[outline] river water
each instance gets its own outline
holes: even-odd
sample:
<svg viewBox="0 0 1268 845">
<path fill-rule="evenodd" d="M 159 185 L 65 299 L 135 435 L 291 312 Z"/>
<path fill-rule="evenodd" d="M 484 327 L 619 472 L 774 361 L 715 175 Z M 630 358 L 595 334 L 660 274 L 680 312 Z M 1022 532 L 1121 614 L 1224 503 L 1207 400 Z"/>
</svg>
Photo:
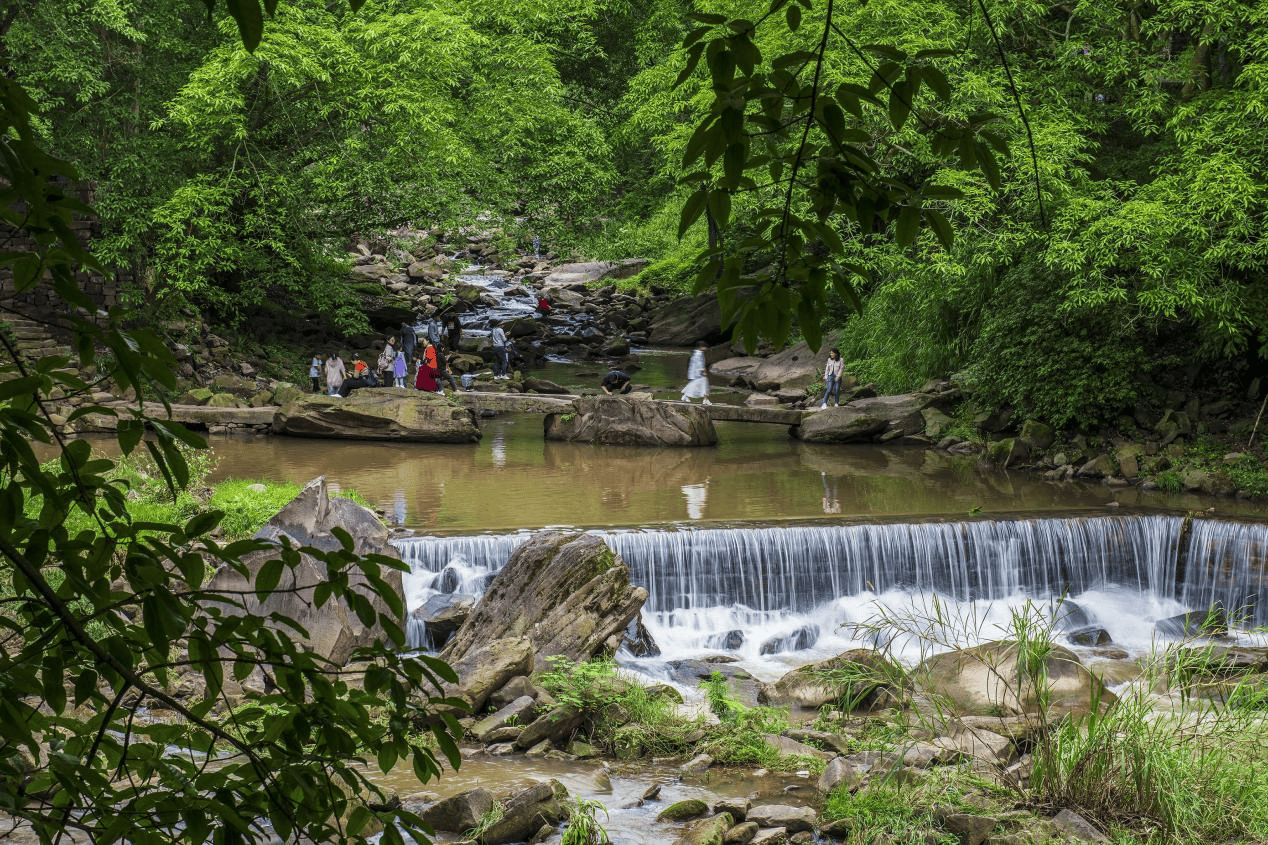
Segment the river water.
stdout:
<svg viewBox="0 0 1268 845">
<path fill-rule="evenodd" d="M 1081 482 L 1050 483 L 1027 473 L 978 470 L 974 458 L 954 458 L 913 446 L 804 444 L 790 439 L 782 426 L 745 423 L 717 423 L 720 445 L 708 449 L 659 449 L 608 447 L 543 441 L 540 415 L 509 415 L 482 421 L 484 438 L 477 444 L 378 443 L 270 437 L 212 437 L 212 448 L 220 461 L 211 479 L 242 478 L 303 483 L 323 473 L 336 488 L 354 489 L 383 512 L 390 522 L 425 533 L 472 533 L 552 526 L 595 527 L 819 519 L 894 519 L 1047 512 L 1070 514 L 1112 512 L 1114 506 L 1185 511 L 1215 507 L 1222 513 L 1257 513 L 1250 503 L 1142 491 Z"/>
</svg>

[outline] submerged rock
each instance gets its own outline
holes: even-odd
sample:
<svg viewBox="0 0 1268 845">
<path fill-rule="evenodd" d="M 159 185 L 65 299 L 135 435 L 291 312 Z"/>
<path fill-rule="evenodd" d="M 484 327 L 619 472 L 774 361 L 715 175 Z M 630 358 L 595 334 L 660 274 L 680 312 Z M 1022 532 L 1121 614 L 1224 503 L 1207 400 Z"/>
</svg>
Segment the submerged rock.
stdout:
<svg viewBox="0 0 1268 845">
<path fill-rule="evenodd" d="M 458 443 L 477 442 L 482 436 L 472 410 L 451 405 L 437 394 L 405 388 L 359 389 L 345 398 L 313 395 L 305 395 L 276 410 L 272 425 L 272 433 L 296 436 L 347 439 Z"/>
<path fill-rule="evenodd" d="M 1228 635 L 1228 621 L 1224 608 L 1216 604 L 1206 611 L 1192 611 L 1159 620 L 1155 624 L 1155 631 L 1166 637 L 1180 639 L 1195 637 L 1224 637 Z"/>
<path fill-rule="evenodd" d="M 596 443 L 604 445 L 678 447 L 711 446 L 718 442 L 717 434 L 707 410 L 703 406 L 681 403 L 647 401 L 628 396 L 595 396 L 576 399 L 568 411 L 547 414 L 544 424 L 544 435 L 547 440 Z"/>
<path fill-rule="evenodd" d="M 814 646 L 818 639 L 820 633 L 818 625 L 809 624 L 801 627 L 789 634 L 769 639 L 760 645 L 760 655 L 766 655 L 807 649 Z"/>
</svg>

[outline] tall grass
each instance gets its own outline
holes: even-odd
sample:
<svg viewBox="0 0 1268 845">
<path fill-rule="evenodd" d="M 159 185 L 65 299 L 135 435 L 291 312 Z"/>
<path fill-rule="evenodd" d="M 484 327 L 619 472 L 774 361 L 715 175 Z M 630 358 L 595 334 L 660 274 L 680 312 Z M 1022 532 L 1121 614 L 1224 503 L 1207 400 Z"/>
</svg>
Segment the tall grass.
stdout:
<svg viewBox="0 0 1268 845">
<path fill-rule="evenodd" d="M 1053 609 L 1027 602 L 992 639 L 1015 645 L 1017 658 L 1011 669 L 986 665 L 1003 690 L 1000 700 L 1024 710 L 1024 718 L 1032 722 L 1028 777 L 1000 767 L 996 775 L 1025 803 L 1039 810 L 1073 809 L 1122 841 L 1169 843 L 1267 841 L 1268 834 L 1268 675 L 1234 677 L 1213 651 L 1182 642 L 1140 660 L 1144 673 L 1107 706 L 1095 697 L 1087 714 L 1054 714 L 1049 700 L 1048 659 L 1056 647 L 1052 619 L 1060 617 L 1060 607 Z M 956 611 L 936 599 L 906 612 L 884 609 L 863 625 L 890 645 L 919 643 L 921 654 L 957 648 L 988 635 L 975 611 Z M 948 705 L 935 703 L 935 707 L 913 717 L 935 733 L 952 713 Z"/>
</svg>

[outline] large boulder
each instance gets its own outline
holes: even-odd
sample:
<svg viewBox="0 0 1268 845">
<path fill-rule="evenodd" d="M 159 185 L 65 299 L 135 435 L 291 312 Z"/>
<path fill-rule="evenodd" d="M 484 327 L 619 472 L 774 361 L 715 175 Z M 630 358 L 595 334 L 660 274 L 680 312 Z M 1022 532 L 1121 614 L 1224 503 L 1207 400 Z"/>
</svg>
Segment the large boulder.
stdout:
<svg viewBox="0 0 1268 845">
<path fill-rule="evenodd" d="M 350 439 L 456 443 L 477 442 L 481 436 L 474 411 L 453 406 L 437 394 L 405 388 L 379 388 L 353 391 L 347 398 L 312 395 L 300 397 L 278 409 L 272 423 L 272 433 L 299 436 Z"/>
<path fill-rule="evenodd" d="M 1113 703 L 1116 699 L 1100 680 L 1082 665 L 1074 653 L 1060 646 L 1052 646 L 1044 660 L 1045 690 L 1038 690 L 1031 674 L 1020 672 L 1018 644 L 1014 642 L 997 641 L 935 655 L 925 660 L 917 671 L 916 677 L 925 690 L 948 700 L 957 714 L 970 715 L 1030 714 L 1039 712 L 1045 705 L 1049 715 L 1084 714 Z M 1046 705 L 1041 703 L 1041 691 L 1046 699 Z"/>
<path fill-rule="evenodd" d="M 437 831 L 461 833 L 476 827 L 484 816 L 493 809 L 494 798 L 491 792 L 482 788 L 475 788 L 452 796 L 433 804 L 421 813 L 423 820 Z"/>
<path fill-rule="evenodd" d="M 508 636 L 483 641 L 459 655 L 446 658 L 458 676 L 458 683 L 444 685 L 444 696 L 462 699 L 467 702 L 472 712 L 480 712 L 493 693 L 499 690 L 514 677 L 530 674 L 533 667 L 533 645 L 527 637 Z"/>
<path fill-rule="evenodd" d="M 548 414 L 543 425 L 546 440 L 598 443 L 603 445 L 677 447 L 709 446 L 717 444 L 717 434 L 707 410 L 701 405 L 649 401 L 628 396 L 593 396 L 577 398 L 568 410 Z"/>
<path fill-rule="evenodd" d="M 621 262 L 584 262 L 558 265 L 542 280 L 543 288 L 554 288 L 572 286 L 582 286 L 604 279 L 615 279 L 626 278 L 636 274 L 647 264 L 644 259 L 628 259 Z"/>
<path fill-rule="evenodd" d="M 669 302 L 654 310 L 648 317 L 649 343 L 660 345 L 690 346 L 701 340 L 716 342 L 725 339 L 722 329 L 722 319 L 715 292 L 710 291 L 696 296 L 677 299 Z"/>
<path fill-rule="evenodd" d="M 404 628 L 404 620 L 396 616 L 386 602 L 371 590 L 369 581 L 356 567 L 347 573 L 351 588 L 369 598 L 377 618 L 374 625 L 366 625 L 343 601 L 328 601 L 318 608 L 314 601 L 314 590 L 329 579 L 325 564 L 306 554 L 295 568 L 284 568 L 277 587 L 261 602 L 253 588 L 262 566 L 278 557 L 278 551 L 266 549 L 244 555 L 245 574 L 226 565 L 219 568 L 205 588 L 210 594 L 225 593 L 233 602 L 216 603 L 223 613 L 263 617 L 278 614 L 299 624 L 307 633 L 306 646 L 338 667 L 347 663 L 354 649 L 386 639 L 386 634 L 377 621 L 380 613 Z M 259 539 L 280 543 L 286 537 L 295 546 L 309 546 L 332 552 L 342 546 L 331 530 L 339 526 L 354 538 L 354 551 L 359 555 L 378 554 L 400 559 L 399 551 L 388 542 L 389 531 L 372 512 L 348 499 L 330 499 L 324 476 L 310 481 L 296 498 L 274 516 L 255 536 Z M 381 570 L 381 576 L 405 605 L 400 571 L 395 570 Z M 289 626 L 271 622 L 273 627 L 294 639 L 303 637 Z"/>
<path fill-rule="evenodd" d="M 806 442 L 854 442 L 916 435 L 924 430 L 925 422 L 921 412 L 930 404 L 930 397 L 923 394 L 902 394 L 854 400 L 842 406 L 828 409 L 804 417 L 801 424 L 792 428 L 793 437 Z"/>
<path fill-rule="evenodd" d="M 446 647 L 441 656 L 452 664 L 460 663 L 484 644 L 500 638 L 525 637 L 531 642 L 537 671 L 548 669 L 547 657 L 558 655 L 581 662 L 601 653 L 615 653 L 627 627 L 649 595 L 644 588 L 630 586 L 628 566 L 598 536 L 574 533 L 540 532 L 522 543 L 495 577 L 473 612 Z"/>
<path fill-rule="evenodd" d="M 544 826 L 555 826 L 567 816 L 566 802 L 569 797 L 566 788 L 555 779 L 547 783 L 538 783 L 512 796 L 503 803 L 502 818 L 488 827 L 478 838 L 479 845 L 505 845 L 509 843 L 526 841 Z"/>
<path fill-rule="evenodd" d="M 828 703 L 837 703 L 855 710 L 867 710 L 892 705 L 902 694 L 905 678 L 903 670 L 881 652 L 865 649 L 853 649 L 830 658 L 793 669 L 776 681 L 761 686 L 758 699 L 762 704 L 816 709 Z"/>
<path fill-rule="evenodd" d="M 818 353 L 814 352 L 803 342 L 768 357 L 743 377 L 752 388 L 765 391 L 773 391 L 783 388 L 803 388 L 820 380 L 831 344 L 825 341 Z"/>
<path fill-rule="evenodd" d="M 749 376 L 761 366 L 766 359 L 752 356 L 741 356 L 724 359 L 709 365 L 710 379 L 735 385 L 748 383 Z"/>
</svg>

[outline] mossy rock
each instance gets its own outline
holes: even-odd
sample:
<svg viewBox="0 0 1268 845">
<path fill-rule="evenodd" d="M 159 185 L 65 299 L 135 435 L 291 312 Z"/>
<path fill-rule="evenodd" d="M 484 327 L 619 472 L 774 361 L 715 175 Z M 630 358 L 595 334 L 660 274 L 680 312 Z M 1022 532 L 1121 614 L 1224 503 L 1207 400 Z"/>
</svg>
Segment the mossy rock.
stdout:
<svg viewBox="0 0 1268 845">
<path fill-rule="evenodd" d="M 709 813 L 709 807 L 705 801 L 698 799 L 688 799 L 670 804 L 657 817 L 657 821 L 683 821 L 700 817 Z"/>
<path fill-rule="evenodd" d="M 286 404 L 305 395 L 305 392 L 295 385 L 287 382 L 282 382 L 277 384 L 273 392 L 271 400 L 273 404 L 281 406 Z"/>
<path fill-rule="evenodd" d="M 232 395 L 224 393 L 219 393 L 211 396 L 206 403 L 206 407 L 231 408 L 236 408 L 241 406 L 239 400 Z"/>
<path fill-rule="evenodd" d="M 206 405 L 211 398 L 216 395 L 215 392 L 207 388 L 194 388 L 184 393 L 178 401 L 178 404 L 193 405 Z"/>
<path fill-rule="evenodd" d="M 248 399 L 248 405 L 251 407 L 264 407 L 270 405 L 273 395 L 273 391 L 266 389 L 257 392 Z"/>
</svg>

